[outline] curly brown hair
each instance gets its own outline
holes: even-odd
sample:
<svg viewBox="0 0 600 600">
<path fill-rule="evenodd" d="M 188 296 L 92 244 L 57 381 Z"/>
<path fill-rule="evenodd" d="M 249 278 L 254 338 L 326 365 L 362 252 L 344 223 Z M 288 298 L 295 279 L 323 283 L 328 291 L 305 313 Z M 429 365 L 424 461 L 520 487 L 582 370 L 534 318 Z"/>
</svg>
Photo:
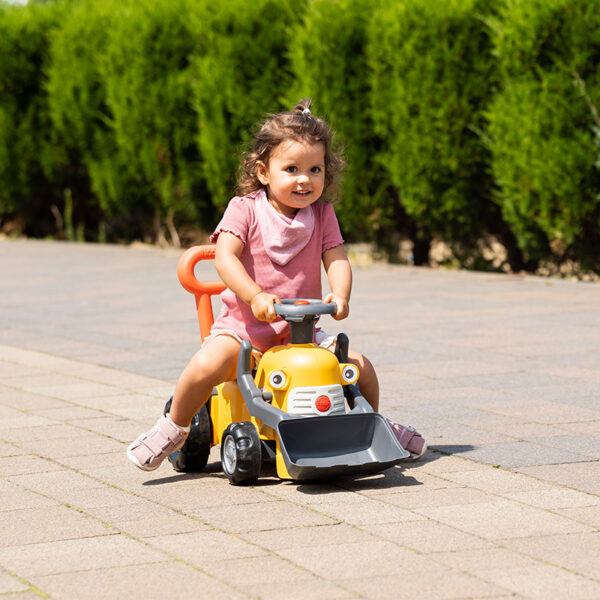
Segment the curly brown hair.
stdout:
<svg viewBox="0 0 600 600">
<path fill-rule="evenodd" d="M 325 182 L 322 199 L 332 201 L 337 199 L 337 186 L 339 175 L 345 164 L 341 154 L 332 148 L 332 131 L 326 122 L 311 113 L 311 100 L 307 98 L 302 100 L 290 111 L 270 115 L 260 124 L 257 132 L 247 151 L 242 158 L 236 193 L 242 196 L 258 190 L 264 187 L 258 179 L 256 170 L 258 161 L 267 165 L 272 154 L 276 147 L 283 142 L 290 140 L 312 143 L 323 143 L 325 147 Z"/>
</svg>

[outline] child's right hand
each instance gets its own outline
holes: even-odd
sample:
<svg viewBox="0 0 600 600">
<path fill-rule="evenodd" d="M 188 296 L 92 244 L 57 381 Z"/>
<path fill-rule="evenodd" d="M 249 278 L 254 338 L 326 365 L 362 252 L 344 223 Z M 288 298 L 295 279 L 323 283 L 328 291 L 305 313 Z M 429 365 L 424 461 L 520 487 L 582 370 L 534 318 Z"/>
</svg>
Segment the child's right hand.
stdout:
<svg viewBox="0 0 600 600">
<path fill-rule="evenodd" d="M 275 320 L 277 316 L 274 309 L 274 303 L 281 303 L 280 299 L 275 295 L 264 292 L 260 292 L 253 297 L 250 303 L 250 306 L 254 315 L 258 320 L 270 322 Z"/>
</svg>

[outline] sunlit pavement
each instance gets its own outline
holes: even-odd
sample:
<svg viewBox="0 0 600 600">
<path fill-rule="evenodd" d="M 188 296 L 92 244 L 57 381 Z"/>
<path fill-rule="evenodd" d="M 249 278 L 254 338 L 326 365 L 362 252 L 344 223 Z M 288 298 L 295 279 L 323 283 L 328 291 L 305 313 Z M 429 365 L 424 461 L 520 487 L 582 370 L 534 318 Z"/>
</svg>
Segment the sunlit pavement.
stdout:
<svg viewBox="0 0 600 600">
<path fill-rule="evenodd" d="M 493 274 L 421 269 L 378 264 L 355 269 L 351 316 L 341 323 L 324 316 L 320 325 L 329 332 L 346 331 L 352 346 L 368 355 L 377 368 L 382 390 L 382 412 L 394 420 L 414 425 L 427 439 L 431 449 L 424 460 L 391 469 L 374 477 L 301 485 L 266 476 L 250 489 L 231 486 L 220 470 L 219 449 L 214 448 L 205 474 L 177 474 L 167 463 L 151 474 L 137 470 L 125 459 L 125 446 L 159 416 L 181 369 L 200 343 L 192 297 L 179 286 L 175 270 L 180 251 L 34 241 L 0 241 L 0 598 L 315 598 L 599 598 L 600 586 L 600 284 Z M 215 278 L 210 265 L 196 270 L 199 278 Z"/>
</svg>

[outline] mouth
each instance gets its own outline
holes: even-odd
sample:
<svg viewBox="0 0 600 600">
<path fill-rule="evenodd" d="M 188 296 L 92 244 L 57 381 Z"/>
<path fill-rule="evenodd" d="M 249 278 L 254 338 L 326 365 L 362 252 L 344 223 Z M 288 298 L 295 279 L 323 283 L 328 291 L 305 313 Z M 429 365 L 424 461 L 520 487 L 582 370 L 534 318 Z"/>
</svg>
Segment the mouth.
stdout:
<svg viewBox="0 0 600 600">
<path fill-rule="evenodd" d="M 306 197 L 310 195 L 312 191 L 308 190 L 300 190 L 298 191 L 294 191 L 293 193 L 298 196 L 302 197 Z"/>
</svg>

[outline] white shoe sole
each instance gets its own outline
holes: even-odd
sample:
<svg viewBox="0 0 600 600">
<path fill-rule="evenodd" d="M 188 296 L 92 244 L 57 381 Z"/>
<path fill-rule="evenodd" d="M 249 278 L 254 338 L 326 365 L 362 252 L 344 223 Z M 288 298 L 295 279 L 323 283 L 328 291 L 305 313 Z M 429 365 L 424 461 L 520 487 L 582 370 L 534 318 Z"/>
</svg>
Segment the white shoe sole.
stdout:
<svg viewBox="0 0 600 600">
<path fill-rule="evenodd" d="M 427 442 L 424 442 L 423 448 L 419 454 L 411 453 L 409 451 L 410 455 L 410 456 L 403 460 L 402 462 L 413 462 L 418 460 L 423 457 L 426 453 L 428 449 L 428 447 Z"/>
</svg>

